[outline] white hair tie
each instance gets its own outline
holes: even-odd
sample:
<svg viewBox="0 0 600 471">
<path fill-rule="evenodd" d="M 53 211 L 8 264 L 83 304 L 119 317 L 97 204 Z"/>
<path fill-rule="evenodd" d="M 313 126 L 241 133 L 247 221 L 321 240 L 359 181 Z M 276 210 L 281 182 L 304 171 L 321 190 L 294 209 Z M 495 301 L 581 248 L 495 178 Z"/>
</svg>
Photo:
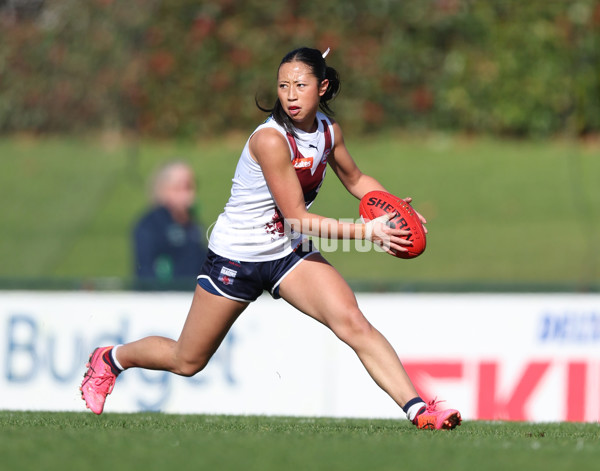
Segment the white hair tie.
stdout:
<svg viewBox="0 0 600 471">
<path fill-rule="evenodd" d="M 325 59 L 329 53 L 330 52 L 330 48 L 326 48 L 328 49 L 322 54 L 323 59 Z"/>
</svg>

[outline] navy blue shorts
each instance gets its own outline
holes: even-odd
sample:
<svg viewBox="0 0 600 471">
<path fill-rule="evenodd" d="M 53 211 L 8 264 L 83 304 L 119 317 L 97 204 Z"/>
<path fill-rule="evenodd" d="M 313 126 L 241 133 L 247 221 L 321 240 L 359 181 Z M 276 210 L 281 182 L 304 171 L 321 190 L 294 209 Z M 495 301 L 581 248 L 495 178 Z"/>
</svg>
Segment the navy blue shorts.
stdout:
<svg viewBox="0 0 600 471">
<path fill-rule="evenodd" d="M 237 261 L 222 257 L 209 250 L 198 279 L 198 284 L 208 292 L 235 300 L 249 302 L 255 301 L 264 291 L 269 291 L 275 300 L 279 298 L 279 285 L 288 274 L 305 258 L 314 253 L 318 253 L 309 241 L 307 248 L 302 243 L 290 254 L 282 258 L 270 261 L 261 262 Z"/>
</svg>

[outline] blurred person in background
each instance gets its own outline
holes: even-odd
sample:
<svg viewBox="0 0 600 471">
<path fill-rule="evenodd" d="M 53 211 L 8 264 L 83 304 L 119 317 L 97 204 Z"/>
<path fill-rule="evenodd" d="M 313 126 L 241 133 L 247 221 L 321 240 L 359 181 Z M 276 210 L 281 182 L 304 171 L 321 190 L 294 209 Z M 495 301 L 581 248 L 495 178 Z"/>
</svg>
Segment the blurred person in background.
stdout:
<svg viewBox="0 0 600 471">
<path fill-rule="evenodd" d="M 175 160 L 164 164 L 155 174 L 151 187 L 152 208 L 147 211 L 136 224 L 133 233 L 135 275 L 140 280 L 147 281 L 151 280 L 166 281 L 195 277 L 199 272 L 206 256 L 205 230 L 195 217 L 194 206 L 196 195 L 195 177 L 191 167 L 183 161 Z"/>
</svg>

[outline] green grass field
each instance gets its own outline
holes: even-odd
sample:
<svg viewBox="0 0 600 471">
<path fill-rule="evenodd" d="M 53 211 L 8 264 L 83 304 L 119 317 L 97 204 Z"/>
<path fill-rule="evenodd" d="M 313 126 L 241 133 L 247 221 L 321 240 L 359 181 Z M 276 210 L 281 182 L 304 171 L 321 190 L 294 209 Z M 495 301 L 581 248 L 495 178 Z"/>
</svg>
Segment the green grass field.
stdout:
<svg viewBox="0 0 600 471">
<path fill-rule="evenodd" d="M 362 170 L 378 178 L 391 192 L 414 198 L 414 206 L 429 219 L 428 251 L 420 258 L 403 262 L 381 253 L 345 251 L 342 245 L 325 255 L 349 280 L 386 281 L 391 284 L 492 282 L 501 284 L 564 283 L 583 288 L 600 283 L 600 184 L 599 144 L 563 140 L 517 141 L 435 134 L 407 135 L 390 133 L 366 137 L 347 136 L 346 143 Z M 207 226 L 214 221 L 227 200 L 235 166 L 246 135 L 236 135 L 210 141 L 194 142 L 123 141 L 118 139 L 40 139 L 17 137 L 0 139 L 0 224 L 0 278 L 33 279 L 127 279 L 131 272 L 130 230 L 135 220 L 146 206 L 146 180 L 159 163 L 176 156 L 188 159 L 198 172 L 200 216 Z M 355 219 L 358 205 L 330 172 L 312 210 L 330 217 Z"/>
<path fill-rule="evenodd" d="M 600 458 L 600 425 L 576 423 L 542 424 L 468 421 L 453 431 L 418 431 L 406 421 L 341 419 L 327 419 L 177 415 L 149 413 L 128 415 L 108 414 L 98 417 L 90 413 L 0 412 L 0 456 L 2 469 L 14 471 L 36 469 L 63 471 L 67 469 L 126 470 L 185 470 L 189 469 L 218 470 L 421 470 L 442 469 L 446 471 L 527 469 L 548 471 L 596 469 Z"/>
</svg>

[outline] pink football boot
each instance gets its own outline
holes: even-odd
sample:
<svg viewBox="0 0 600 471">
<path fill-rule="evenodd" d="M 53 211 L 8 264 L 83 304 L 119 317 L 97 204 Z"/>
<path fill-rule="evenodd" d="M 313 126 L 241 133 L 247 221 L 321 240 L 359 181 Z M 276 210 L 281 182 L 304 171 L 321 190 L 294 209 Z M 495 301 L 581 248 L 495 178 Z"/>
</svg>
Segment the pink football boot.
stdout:
<svg viewBox="0 0 600 471">
<path fill-rule="evenodd" d="M 420 429 L 453 429 L 461 424 L 462 419 L 459 411 L 454 409 L 436 410 L 439 402 L 434 399 L 429 402 L 426 407 L 424 412 L 420 413 L 412 422 Z"/>
<path fill-rule="evenodd" d="M 86 366 L 88 368 L 84 376 L 80 389 L 82 397 L 86 403 L 87 407 L 96 414 L 101 414 L 103 410 L 104 405 L 107 395 L 111 393 L 113 389 L 117 375 L 113 373 L 110 366 L 102 359 L 105 352 L 109 351 L 114 347 L 110 346 L 97 348 L 93 351 Z"/>
</svg>

